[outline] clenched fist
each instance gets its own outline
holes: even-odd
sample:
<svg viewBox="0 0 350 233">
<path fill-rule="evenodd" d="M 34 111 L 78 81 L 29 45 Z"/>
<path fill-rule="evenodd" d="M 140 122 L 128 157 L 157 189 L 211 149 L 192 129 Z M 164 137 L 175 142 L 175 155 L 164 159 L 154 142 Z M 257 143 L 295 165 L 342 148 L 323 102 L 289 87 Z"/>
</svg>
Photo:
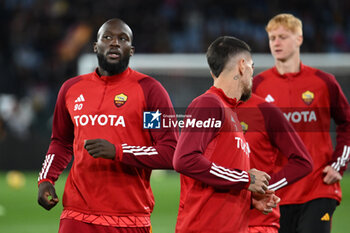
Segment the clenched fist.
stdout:
<svg viewBox="0 0 350 233">
<path fill-rule="evenodd" d="M 114 159 L 116 155 L 116 149 L 114 145 L 108 141 L 104 139 L 93 139 L 89 140 L 85 140 L 84 143 L 84 147 L 92 157 L 97 158 Z"/>
<path fill-rule="evenodd" d="M 252 168 L 254 169 L 250 169 L 248 172 L 250 175 L 251 181 L 249 186 L 248 189 L 249 190 L 253 192 L 262 193 L 260 194 L 265 194 L 265 191 L 268 189 L 269 181 L 271 178 L 268 174 L 262 171 L 256 170 L 258 169 Z"/>
</svg>

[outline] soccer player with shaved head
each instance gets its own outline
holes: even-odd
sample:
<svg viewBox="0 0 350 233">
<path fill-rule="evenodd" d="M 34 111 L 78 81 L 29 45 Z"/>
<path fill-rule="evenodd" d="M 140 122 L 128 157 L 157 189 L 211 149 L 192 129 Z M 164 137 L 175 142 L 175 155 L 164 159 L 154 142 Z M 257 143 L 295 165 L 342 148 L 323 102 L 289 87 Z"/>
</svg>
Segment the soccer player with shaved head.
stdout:
<svg viewBox="0 0 350 233">
<path fill-rule="evenodd" d="M 173 169 L 172 160 L 178 136 L 178 130 L 172 126 L 162 130 L 150 128 L 144 129 L 143 118 L 144 112 L 153 113 L 156 121 L 160 113 L 175 115 L 169 96 L 160 83 L 151 77 L 136 71 L 128 67 L 130 57 L 134 54 L 133 37 L 132 31 L 128 25 L 120 19 L 115 18 L 109 20 L 102 25 L 98 32 L 96 41 L 93 48 L 98 57 L 98 66 L 94 72 L 78 76 L 67 80 L 62 86 L 58 95 L 54 115 L 51 142 L 41 171 L 39 175 L 39 185 L 38 200 L 39 204 L 48 210 L 55 206 L 58 202 L 54 184 L 58 177 L 74 156 L 74 160 L 67 180 L 63 197 L 63 212 L 60 219 L 59 233 L 88 232 L 147 233 L 151 232 L 150 216 L 154 206 L 154 200 L 150 184 L 150 177 L 152 169 Z"/>
</svg>

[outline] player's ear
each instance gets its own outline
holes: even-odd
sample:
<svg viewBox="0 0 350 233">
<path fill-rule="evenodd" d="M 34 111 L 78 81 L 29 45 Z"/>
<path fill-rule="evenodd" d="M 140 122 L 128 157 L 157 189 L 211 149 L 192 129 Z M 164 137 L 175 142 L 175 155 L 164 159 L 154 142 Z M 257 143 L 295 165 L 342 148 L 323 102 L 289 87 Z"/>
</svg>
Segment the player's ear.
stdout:
<svg viewBox="0 0 350 233">
<path fill-rule="evenodd" d="M 93 49 L 94 53 L 97 53 L 97 42 L 94 42 Z"/>
<path fill-rule="evenodd" d="M 133 56 L 135 52 L 135 48 L 136 47 L 132 46 L 131 45 L 130 56 Z"/>
<path fill-rule="evenodd" d="M 300 34 L 297 38 L 298 47 L 299 46 L 301 46 L 303 42 L 303 36 L 301 35 Z"/>
<path fill-rule="evenodd" d="M 245 71 L 246 60 L 243 58 L 239 60 L 238 63 L 238 70 L 241 77 L 244 73 Z"/>
<path fill-rule="evenodd" d="M 214 81 L 218 78 L 212 73 L 212 72 L 211 70 L 210 73 Z"/>
</svg>

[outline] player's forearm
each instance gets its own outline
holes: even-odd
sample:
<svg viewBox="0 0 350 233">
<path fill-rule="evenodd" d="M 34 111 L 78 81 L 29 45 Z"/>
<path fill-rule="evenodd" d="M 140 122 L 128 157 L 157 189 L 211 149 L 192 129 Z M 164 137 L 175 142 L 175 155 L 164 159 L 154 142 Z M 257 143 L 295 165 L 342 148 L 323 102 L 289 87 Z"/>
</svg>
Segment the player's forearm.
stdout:
<svg viewBox="0 0 350 233">
<path fill-rule="evenodd" d="M 273 190 L 277 190 L 287 185 L 295 182 L 312 172 L 313 167 L 312 163 L 308 160 L 299 155 L 292 155 L 289 159 L 287 164 L 283 166 L 283 170 L 282 168 L 279 172 L 272 174 L 271 175 L 271 179 L 269 185 L 269 189 Z"/>
<path fill-rule="evenodd" d="M 331 161 L 327 164 L 331 166 L 342 175 L 347 168 L 347 166 L 350 160 L 350 116 L 347 116 L 344 112 L 343 122 L 342 124 L 338 124 L 336 128 L 336 134 L 337 132 L 336 141 L 336 146 L 334 151 L 332 157 Z M 350 110 L 348 110 L 348 114 L 350 114 Z"/>
<path fill-rule="evenodd" d="M 336 150 L 334 151 L 332 160 L 329 163 L 332 167 L 342 175 L 347 168 L 347 166 L 350 160 L 350 143 L 347 145 L 343 143 L 342 144 L 341 146 L 339 142 L 336 147 Z"/>
<path fill-rule="evenodd" d="M 176 144 L 176 140 L 166 142 L 168 143 L 164 145 L 152 146 L 135 146 L 124 144 L 117 146 L 117 154 L 116 156 L 117 160 L 125 164 L 141 168 L 156 169 L 173 169 L 172 162 Z"/>
<path fill-rule="evenodd" d="M 331 116 L 334 120 L 337 126 L 336 129 L 337 136 L 336 137 L 336 146 L 334 151 L 332 157 L 331 161 L 327 164 L 330 165 L 337 171 L 342 175 L 345 170 L 350 159 L 350 106 L 346 97 L 341 89 L 340 85 L 336 82 L 334 77 L 333 82 L 329 87 L 330 92 L 331 90 L 330 97 L 331 106 L 330 108 L 331 112 Z"/>
<path fill-rule="evenodd" d="M 223 189 L 239 189 L 248 188 L 250 180 L 249 179 L 249 174 L 245 171 L 237 169 L 223 167 L 210 161 L 204 154 L 203 148 L 207 148 L 208 143 L 216 136 L 216 131 L 197 131 L 188 129 L 183 130 L 176 148 L 173 161 L 174 169 L 178 172 L 204 183 L 204 184 Z"/>
<path fill-rule="evenodd" d="M 43 163 L 42 168 L 39 174 L 38 181 L 39 183 L 45 181 L 49 181 L 54 184 L 54 183 L 62 172 L 67 166 L 71 160 L 72 156 L 72 149 L 71 145 L 66 145 L 56 140 L 53 140 L 50 145 L 49 149 L 45 157 L 45 159 Z"/>
<path fill-rule="evenodd" d="M 247 189 L 250 183 L 250 178 L 248 172 L 237 169 L 230 169 L 223 167 L 211 162 L 202 155 L 197 153 L 187 154 L 180 155 L 175 152 L 174 159 L 174 169 L 178 172 L 184 175 L 188 176 L 201 182 L 208 185 L 212 186 L 216 188 L 225 189 Z"/>
</svg>

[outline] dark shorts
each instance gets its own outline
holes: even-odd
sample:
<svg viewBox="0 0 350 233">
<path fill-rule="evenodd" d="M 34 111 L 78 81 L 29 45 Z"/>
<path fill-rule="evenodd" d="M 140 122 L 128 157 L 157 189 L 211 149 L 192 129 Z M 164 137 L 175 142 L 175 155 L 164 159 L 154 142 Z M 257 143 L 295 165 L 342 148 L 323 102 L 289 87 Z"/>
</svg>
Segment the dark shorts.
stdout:
<svg viewBox="0 0 350 233">
<path fill-rule="evenodd" d="M 127 227 L 123 228 L 119 227 L 113 227 L 98 225 L 83 222 L 75 220 L 69 219 L 61 219 L 60 223 L 59 232 L 60 233 L 77 233 L 81 232 L 86 233 L 151 233 L 151 228 L 149 227 Z"/>
<path fill-rule="evenodd" d="M 321 199 L 316 199 L 303 204 L 287 205 L 281 205 L 280 208 L 281 217 L 280 220 L 280 226 L 279 233 L 331 233 L 331 222 L 333 213 L 337 205 L 338 204 L 336 200 L 328 198 L 319 198 Z"/>
</svg>

